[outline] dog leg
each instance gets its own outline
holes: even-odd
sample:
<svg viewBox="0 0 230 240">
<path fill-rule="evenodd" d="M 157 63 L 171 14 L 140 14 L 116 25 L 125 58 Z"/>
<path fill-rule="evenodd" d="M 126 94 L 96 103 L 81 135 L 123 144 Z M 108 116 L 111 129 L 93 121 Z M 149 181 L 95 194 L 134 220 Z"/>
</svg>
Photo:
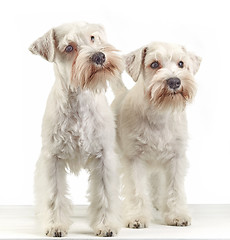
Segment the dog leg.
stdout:
<svg viewBox="0 0 230 240">
<path fill-rule="evenodd" d="M 153 209 L 154 207 L 157 211 L 162 209 L 165 206 L 162 206 L 163 202 L 162 201 L 163 195 L 163 191 L 165 184 L 165 177 L 163 171 L 159 170 L 157 170 L 153 172 L 150 177 L 150 193 Z"/>
<path fill-rule="evenodd" d="M 43 227 L 46 235 L 52 237 L 62 237 L 66 235 L 69 227 L 71 223 L 70 216 L 70 201 L 66 198 L 67 190 L 66 178 L 65 161 L 53 156 L 47 152 L 43 150 L 37 163 L 35 175 L 35 194 L 38 213 L 42 222 Z"/>
<path fill-rule="evenodd" d="M 170 160 L 166 169 L 167 169 L 166 176 L 166 202 L 165 217 L 165 221 L 167 225 L 176 226 L 187 226 L 191 224 L 191 219 L 188 214 L 188 211 L 186 205 L 186 199 L 184 189 L 184 179 L 186 168 L 186 163 L 185 158 L 175 158 Z"/>
<path fill-rule="evenodd" d="M 89 210 L 90 220 L 90 224 L 95 233 L 95 235 L 105 237 L 111 237 L 116 235 L 120 227 L 120 218 L 119 214 L 120 206 L 120 201 L 118 197 L 119 181 L 116 167 L 116 159 L 113 153 L 107 154 L 104 152 L 100 158 L 95 158 L 92 163 L 90 167 L 90 176 L 89 197 L 90 205 Z"/>
<path fill-rule="evenodd" d="M 134 228 L 143 228 L 148 227 L 150 221 L 151 215 L 151 204 L 150 199 L 148 193 L 149 189 L 148 182 L 148 171 L 145 165 L 141 159 L 129 160 L 125 159 L 124 173 L 123 178 L 124 190 L 123 188 L 125 200 L 124 198 L 125 227 Z"/>
</svg>

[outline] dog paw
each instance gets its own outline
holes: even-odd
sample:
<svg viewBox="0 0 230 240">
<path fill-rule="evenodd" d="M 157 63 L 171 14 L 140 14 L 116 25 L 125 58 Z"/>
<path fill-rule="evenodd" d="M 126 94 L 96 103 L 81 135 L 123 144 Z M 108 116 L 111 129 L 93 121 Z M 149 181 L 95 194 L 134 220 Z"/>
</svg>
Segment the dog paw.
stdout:
<svg viewBox="0 0 230 240">
<path fill-rule="evenodd" d="M 127 225 L 128 228 L 132 228 L 136 229 L 141 228 L 146 228 L 147 227 L 147 223 L 145 221 L 137 219 L 136 219 L 132 221 L 129 221 L 129 223 Z"/>
<path fill-rule="evenodd" d="M 99 228 L 95 230 L 95 235 L 101 237 L 113 237 L 117 235 L 117 230 L 115 229 L 110 228 L 105 226 L 101 227 L 99 227 Z"/>
<path fill-rule="evenodd" d="M 191 218 L 189 216 L 183 215 L 185 216 L 166 216 L 165 221 L 167 225 L 174 226 L 187 226 L 191 225 Z"/>
<path fill-rule="evenodd" d="M 46 232 L 46 235 L 50 237 L 63 237 L 67 235 L 67 229 L 63 228 L 65 227 L 59 226 L 54 226 L 49 228 L 48 228 Z"/>
</svg>

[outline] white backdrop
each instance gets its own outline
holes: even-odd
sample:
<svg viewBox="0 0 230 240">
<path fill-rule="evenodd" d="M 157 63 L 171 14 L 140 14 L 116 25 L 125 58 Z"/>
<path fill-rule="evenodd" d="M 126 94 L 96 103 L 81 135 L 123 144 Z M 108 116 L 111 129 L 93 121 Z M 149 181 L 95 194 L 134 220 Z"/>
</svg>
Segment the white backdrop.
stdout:
<svg viewBox="0 0 230 240">
<path fill-rule="evenodd" d="M 35 40 L 51 28 L 60 24 L 79 20 L 103 24 L 107 32 L 109 42 L 125 53 L 132 51 L 151 41 L 155 40 L 180 43 L 204 58 L 196 78 L 198 85 L 198 93 L 194 102 L 188 109 L 188 116 L 190 139 L 187 153 L 190 164 L 186 181 L 186 190 L 189 203 L 230 203 L 230 139 L 229 91 L 230 87 L 229 61 L 230 49 L 230 18 L 228 1 L 174 0 L 165 1 L 143 0 L 99 0 L 95 1 L 79 0 L 72 1 L 44 0 L 36 1 L 1 1 L 0 5 L 1 55 L 0 59 L 1 73 L 1 92 L 0 96 L 1 116 L 0 132 L 1 146 L 0 171 L 0 204 L 33 204 L 33 175 L 36 161 L 39 155 L 41 144 L 40 136 L 42 119 L 48 94 L 54 81 L 52 64 L 37 56 L 33 56 L 28 50 L 29 45 Z M 69 176 L 71 198 L 75 204 L 86 204 L 87 174 L 83 171 L 78 178 Z M 124 73 L 124 80 L 129 88 L 133 85 L 132 80 Z M 107 95 L 110 102 L 114 99 L 110 90 Z"/>
</svg>

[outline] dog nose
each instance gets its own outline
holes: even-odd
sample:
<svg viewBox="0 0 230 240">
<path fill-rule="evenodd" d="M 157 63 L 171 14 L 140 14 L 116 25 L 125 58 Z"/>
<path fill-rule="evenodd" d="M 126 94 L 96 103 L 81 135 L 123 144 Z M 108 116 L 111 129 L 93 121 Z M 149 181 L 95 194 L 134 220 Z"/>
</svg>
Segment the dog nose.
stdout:
<svg viewBox="0 0 230 240">
<path fill-rule="evenodd" d="M 179 88 L 181 84 L 181 80 L 178 78 L 169 78 L 168 80 L 167 78 L 167 83 L 170 88 L 175 90 L 175 89 Z"/>
<path fill-rule="evenodd" d="M 92 61 L 98 65 L 102 65 L 105 61 L 106 58 L 104 53 L 100 52 L 95 52 L 97 53 L 94 53 L 92 57 Z"/>
</svg>

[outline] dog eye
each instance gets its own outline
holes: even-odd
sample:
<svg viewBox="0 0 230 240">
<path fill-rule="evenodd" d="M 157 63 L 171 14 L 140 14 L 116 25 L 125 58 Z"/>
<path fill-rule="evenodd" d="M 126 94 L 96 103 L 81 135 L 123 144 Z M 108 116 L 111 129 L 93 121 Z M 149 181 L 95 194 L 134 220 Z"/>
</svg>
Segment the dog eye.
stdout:
<svg viewBox="0 0 230 240">
<path fill-rule="evenodd" d="M 155 69 L 159 67 L 160 65 L 158 61 L 155 61 L 151 64 L 151 68 Z"/>
<path fill-rule="evenodd" d="M 68 53 L 73 51 L 73 46 L 69 45 L 65 48 L 65 52 L 67 52 Z"/>
<path fill-rule="evenodd" d="M 95 37 L 93 36 L 91 36 L 91 41 L 94 42 L 95 41 Z"/>
<path fill-rule="evenodd" d="M 184 62 L 183 61 L 179 61 L 178 66 L 181 68 L 185 67 L 184 66 Z"/>
</svg>

